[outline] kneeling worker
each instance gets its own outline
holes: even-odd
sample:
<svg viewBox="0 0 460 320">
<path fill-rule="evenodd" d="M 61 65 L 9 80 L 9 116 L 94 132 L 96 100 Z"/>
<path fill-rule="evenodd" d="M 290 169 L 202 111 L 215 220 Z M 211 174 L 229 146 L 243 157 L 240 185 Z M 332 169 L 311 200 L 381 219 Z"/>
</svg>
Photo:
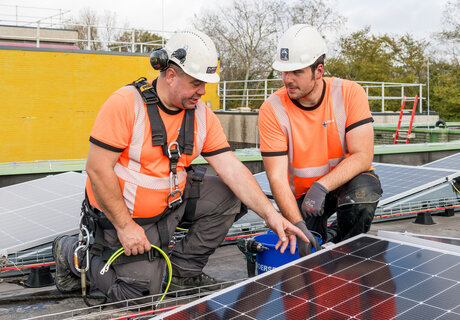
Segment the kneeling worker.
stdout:
<svg viewBox="0 0 460 320">
<path fill-rule="evenodd" d="M 279 41 L 273 68 L 281 72 L 284 86 L 268 98 L 260 108 L 259 117 L 259 126 L 261 142 L 261 151 L 270 186 L 277 204 L 285 217 L 309 235 L 309 230 L 314 230 L 321 235 L 323 242 L 331 241 L 338 242 L 369 230 L 373 219 L 376 207 L 382 193 L 380 182 L 371 165 L 373 158 L 373 122 L 365 90 L 355 82 L 332 77 L 323 77 L 326 43 L 316 29 L 308 25 L 298 24 L 289 28 Z M 337 211 L 337 219 L 328 230 L 327 225 L 328 218 Z"/>
<path fill-rule="evenodd" d="M 95 242 L 89 253 L 89 268 L 87 276 L 91 288 L 101 290 L 112 302 L 160 293 L 166 262 L 150 245 L 166 249 L 174 232 L 185 215 L 190 230 L 174 247 L 170 254 L 173 270 L 171 291 L 220 283 L 202 272 L 210 256 L 224 239 L 233 222 L 245 213 L 241 201 L 256 212 L 281 239 L 278 245 L 283 252 L 288 244 L 295 248 L 296 236 L 308 241 L 301 231 L 278 213 L 262 192 L 251 173 L 232 153 L 217 117 L 200 99 L 205 93 L 205 82 L 218 83 L 217 54 L 214 44 L 208 36 L 196 30 L 189 30 L 173 35 L 164 48 L 154 51 L 151 57 L 152 67 L 161 71 L 159 77 L 151 83 L 142 78 L 114 92 L 103 105 L 92 129 L 86 170 L 88 174 L 84 212 L 95 221 Z M 53 253 L 56 263 L 56 286 L 62 293 L 80 289 L 80 277 L 73 264 L 73 254 L 78 244 L 77 237 L 60 236 L 53 242 Z M 220 176 L 204 175 L 204 170 L 185 171 L 200 153 Z M 125 256 L 121 256 L 118 264 L 113 263 L 109 270 L 101 276 L 100 272 L 111 252 L 124 247 Z"/>
</svg>

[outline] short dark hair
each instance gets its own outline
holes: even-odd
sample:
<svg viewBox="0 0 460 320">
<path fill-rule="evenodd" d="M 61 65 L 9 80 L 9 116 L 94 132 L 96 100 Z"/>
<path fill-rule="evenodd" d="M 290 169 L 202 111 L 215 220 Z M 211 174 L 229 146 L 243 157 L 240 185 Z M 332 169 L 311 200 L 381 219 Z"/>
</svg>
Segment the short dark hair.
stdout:
<svg viewBox="0 0 460 320">
<path fill-rule="evenodd" d="M 310 66 L 313 73 L 317 68 L 320 63 L 321 64 L 324 66 L 325 56 L 325 54 L 322 55 Z"/>
<path fill-rule="evenodd" d="M 160 72 L 160 75 L 165 76 L 166 72 L 166 70 L 170 68 L 174 69 L 179 76 L 181 76 L 185 73 L 179 65 L 178 65 L 174 62 L 170 61 L 169 64 L 169 66 Z"/>
</svg>

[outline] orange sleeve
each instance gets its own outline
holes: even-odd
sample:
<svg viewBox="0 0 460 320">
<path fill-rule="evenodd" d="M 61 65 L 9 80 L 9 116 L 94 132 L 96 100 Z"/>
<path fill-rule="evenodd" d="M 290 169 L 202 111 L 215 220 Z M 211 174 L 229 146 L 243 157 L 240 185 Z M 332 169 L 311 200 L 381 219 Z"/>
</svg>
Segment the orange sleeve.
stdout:
<svg viewBox="0 0 460 320">
<path fill-rule="evenodd" d="M 258 123 L 259 127 L 260 143 L 260 148 L 262 155 L 270 155 L 270 153 L 283 153 L 287 152 L 288 148 L 288 143 L 287 139 L 269 102 L 265 101 L 262 105 L 259 110 L 259 116 Z"/>
<path fill-rule="evenodd" d="M 360 85 L 355 82 L 350 82 L 349 87 L 345 94 L 344 99 L 346 102 L 345 104 L 347 108 L 347 116 L 346 127 L 349 128 L 350 126 L 354 127 L 364 120 L 363 124 L 368 122 L 372 122 L 372 116 L 370 110 L 368 99 L 365 90 Z"/>
<path fill-rule="evenodd" d="M 124 93 L 122 88 L 111 95 L 102 106 L 96 118 L 91 134 L 90 141 L 100 146 L 110 150 L 120 152 L 127 148 L 131 139 L 134 121 L 134 98 L 130 92 L 124 91 Z"/>
<path fill-rule="evenodd" d="M 229 151 L 231 150 L 229 144 L 225 135 L 223 129 L 219 120 L 212 110 L 206 107 L 206 137 L 201 154 L 206 157 L 218 154 L 222 152 Z"/>
</svg>

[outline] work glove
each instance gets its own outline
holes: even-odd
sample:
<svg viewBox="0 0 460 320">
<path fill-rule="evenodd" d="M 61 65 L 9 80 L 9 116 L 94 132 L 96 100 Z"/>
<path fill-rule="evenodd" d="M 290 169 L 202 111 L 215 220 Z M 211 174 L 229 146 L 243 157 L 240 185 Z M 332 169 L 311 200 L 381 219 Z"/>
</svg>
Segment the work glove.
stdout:
<svg viewBox="0 0 460 320">
<path fill-rule="evenodd" d="M 296 223 L 295 222 L 295 226 L 299 228 L 305 235 L 309 241 L 309 243 L 307 243 L 297 237 L 297 243 L 299 255 L 302 257 L 312 253 L 312 247 L 317 251 L 321 250 L 321 248 L 316 237 L 308 230 L 305 221 L 302 220 Z"/>
<path fill-rule="evenodd" d="M 328 192 L 328 190 L 322 185 L 319 182 L 315 181 L 305 196 L 301 206 L 301 210 L 304 217 L 309 216 L 314 216 L 318 217 L 322 215 L 324 211 L 325 198 Z"/>
</svg>

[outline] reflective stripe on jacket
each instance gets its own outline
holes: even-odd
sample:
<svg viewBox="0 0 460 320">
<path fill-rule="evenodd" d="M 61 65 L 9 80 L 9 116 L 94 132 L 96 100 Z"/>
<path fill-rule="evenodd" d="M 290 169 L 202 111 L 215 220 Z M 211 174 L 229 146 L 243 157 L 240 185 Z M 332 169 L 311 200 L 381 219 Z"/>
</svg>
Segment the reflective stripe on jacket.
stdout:
<svg viewBox="0 0 460 320">
<path fill-rule="evenodd" d="M 169 173 L 164 176 L 155 176 L 147 174 L 141 172 L 141 160 L 143 148 L 161 148 L 161 146 L 152 147 L 151 140 L 144 144 L 144 136 L 146 129 L 150 130 L 150 122 L 148 118 L 146 106 L 142 98 L 134 86 L 128 85 L 121 89 L 131 91 L 134 98 L 134 115 L 135 115 L 131 139 L 129 146 L 128 159 L 124 158 L 124 161 L 118 161 L 113 169 L 119 180 L 125 203 L 130 213 L 133 218 L 146 218 L 155 216 L 161 214 L 167 206 L 166 199 L 170 192 L 170 178 Z M 200 155 L 206 138 L 206 106 L 203 102 L 199 101 L 196 106 L 195 111 L 195 122 L 194 157 Z M 187 173 L 184 167 L 189 165 L 189 161 L 185 162 L 184 155 L 178 161 L 183 165 L 178 165 L 177 172 L 177 182 L 179 189 L 183 192 L 185 185 Z M 88 195 L 92 204 L 94 197 L 91 189 Z M 169 163 L 169 158 L 163 155 L 162 161 Z"/>
<path fill-rule="evenodd" d="M 346 123 L 347 119 L 342 92 L 342 87 L 343 79 L 337 78 L 333 78 L 331 84 L 330 92 L 336 125 L 341 145 L 342 152 L 342 156 L 335 158 L 329 158 L 327 163 L 323 165 L 315 167 L 296 168 L 293 164 L 293 154 L 294 146 L 290 121 L 288 115 L 281 99 L 277 94 L 272 94 L 267 100 L 271 105 L 275 114 L 288 141 L 288 159 L 289 163 L 288 168 L 288 178 L 291 189 L 296 198 L 302 195 L 295 192 L 294 180 L 297 178 L 311 178 L 312 180 L 316 180 L 330 171 L 342 161 L 346 156 L 348 152 L 345 136 Z"/>
</svg>

